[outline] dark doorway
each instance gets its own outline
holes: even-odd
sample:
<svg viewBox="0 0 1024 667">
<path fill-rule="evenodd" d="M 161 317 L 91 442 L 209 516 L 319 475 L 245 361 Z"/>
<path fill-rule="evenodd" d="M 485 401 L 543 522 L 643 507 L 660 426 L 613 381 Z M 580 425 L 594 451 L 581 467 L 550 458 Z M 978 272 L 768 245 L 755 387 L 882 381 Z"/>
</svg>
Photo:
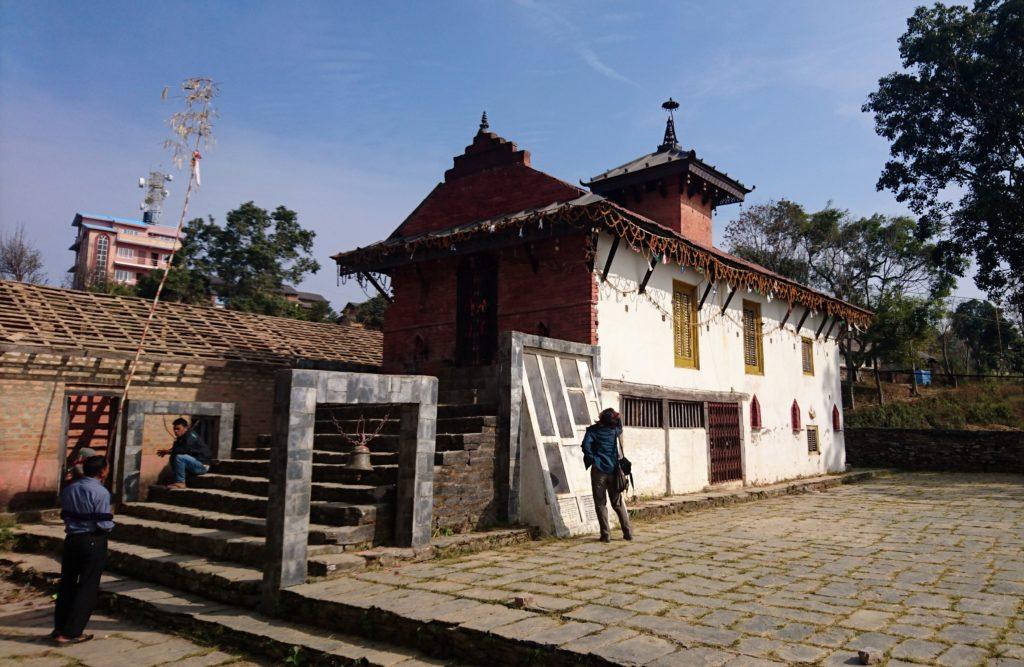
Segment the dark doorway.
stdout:
<svg viewBox="0 0 1024 667">
<path fill-rule="evenodd" d="M 81 393 L 67 394 L 67 406 L 65 448 L 63 455 L 64 467 L 61 480 L 61 489 L 73 479 L 70 469 L 66 463 L 76 460 L 81 448 L 92 448 L 98 455 L 105 456 L 112 461 L 113 430 L 116 418 L 118 397 L 109 395 Z"/>
<path fill-rule="evenodd" d="M 708 404 L 708 422 L 710 473 L 711 484 L 742 479 L 742 466 L 739 405 L 735 403 L 712 403 Z"/>
<path fill-rule="evenodd" d="M 456 361 L 459 366 L 470 366 L 491 364 L 497 347 L 497 262 L 495 257 L 489 253 L 466 256 L 460 263 L 457 274 L 456 353 Z"/>
</svg>

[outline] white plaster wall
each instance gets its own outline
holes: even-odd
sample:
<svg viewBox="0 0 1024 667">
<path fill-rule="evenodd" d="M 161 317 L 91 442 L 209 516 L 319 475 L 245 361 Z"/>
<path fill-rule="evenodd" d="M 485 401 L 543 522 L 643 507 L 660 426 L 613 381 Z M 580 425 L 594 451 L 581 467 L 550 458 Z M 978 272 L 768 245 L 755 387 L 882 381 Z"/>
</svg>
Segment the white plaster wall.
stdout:
<svg viewBox="0 0 1024 667">
<path fill-rule="evenodd" d="M 707 486 L 709 482 L 708 474 L 709 468 L 707 441 L 707 431 L 703 429 L 669 429 L 670 447 L 670 461 L 671 493 L 676 494 L 701 489 Z"/>
<path fill-rule="evenodd" d="M 699 370 L 674 367 L 671 296 L 673 279 L 696 286 L 698 300 L 706 287 L 704 276 L 691 269 L 659 263 L 649 281 L 644 295 L 636 293 L 647 268 L 647 260 L 621 243 L 606 282 L 600 284 L 598 304 L 598 341 L 601 348 L 602 377 L 669 388 L 737 392 L 757 396 L 761 406 L 763 430 L 753 435 L 749 427 L 749 399 L 742 405 L 741 428 L 743 439 L 744 475 L 746 484 L 760 484 L 844 469 L 845 459 L 842 433 L 832 433 L 831 412 L 834 404 L 841 408 L 838 349 L 834 339 L 814 341 L 814 376 L 805 376 L 801 369 L 800 336 L 814 337 L 824 314 L 809 315 L 800 331 L 795 330 L 804 310 L 798 305 L 783 330 L 778 327 L 789 305 L 756 293 L 737 291 L 724 315 L 721 310 L 729 291 L 723 283 L 714 287 L 699 315 Z M 763 325 L 764 375 L 745 373 L 742 350 L 742 300 L 760 302 Z M 819 427 L 820 454 L 807 454 L 805 429 L 794 435 L 790 426 L 790 406 L 795 398 L 801 407 L 802 425 L 814 424 Z M 700 490 L 707 484 L 707 455 L 705 439 L 702 476 L 694 471 L 684 475 L 672 466 L 672 491 L 676 493 Z M 601 235 L 595 269 L 600 276 L 611 242 L 610 235 Z M 605 406 L 620 404 L 614 392 L 604 391 Z M 644 472 L 645 487 L 654 488 L 655 473 Z M 663 432 L 654 430 L 663 444 Z M 691 452 L 696 466 L 697 452 Z M 690 441 L 691 450 L 699 448 Z"/>
<path fill-rule="evenodd" d="M 631 493 L 643 496 L 663 495 L 666 493 L 665 440 L 664 430 L 660 428 L 624 428 L 622 437 L 624 454 L 631 462 L 635 488 Z"/>
</svg>

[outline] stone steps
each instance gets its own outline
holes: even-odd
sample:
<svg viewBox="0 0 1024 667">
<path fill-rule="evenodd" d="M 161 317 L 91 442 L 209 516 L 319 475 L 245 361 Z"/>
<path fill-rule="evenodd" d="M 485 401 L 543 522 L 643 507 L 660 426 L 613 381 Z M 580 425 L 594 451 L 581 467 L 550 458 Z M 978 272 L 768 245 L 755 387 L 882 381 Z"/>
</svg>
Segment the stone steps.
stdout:
<svg viewBox="0 0 1024 667">
<path fill-rule="evenodd" d="M 239 649 L 251 655 L 265 656 L 274 664 L 285 664 L 298 651 L 302 664 L 363 665 L 386 667 L 419 667 L 427 665 L 452 665 L 450 661 L 433 660 L 424 653 L 358 637 L 334 633 L 326 634 L 323 629 L 291 623 L 195 595 L 129 578 L 105 574 L 100 587 L 100 604 L 124 617 L 190 637 L 216 640 L 217 646 Z M 60 561 L 52 556 L 37 554 L 0 553 L 0 566 L 14 578 L 54 592 L 59 577 Z"/>
<path fill-rule="evenodd" d="M 314 482 L 311 486 L 312 501 L 336 502 L 356 504 L 370 504 L 387 499 L 394 494 L 394 485 L 339 484 L 339 483 Z M 190 483 L 190 488 L 203 489 L 214 489 L 258 496 L 265 499 L 269 492 L 269 480 L 265 478 L 230 475 L 219 475 L 210 473 L 193 478 Z"/>
<path fill-rule="evenodd" d="M 436 421 L 437 433 L 468 433 L 495 428 L 497 417 L 493 414 L 472 414 L 463 416 L 438 417 Z M 349 442 L 335 430 L 339 425 L 346 434 L 355 433 L 360 423 L 355 419 L 339 419 L 336 424 L 331 421 L 317 421 L 316 426 L 318 431 L 314 436 L 314 448 L 319 448 L 321 443 L 332 441 Z M 371 448 L 388 449 L 397 445 L 385 443 L 397 442 L 401 426 L 398 419 L 390 417 L 370 444 Z M 376 432 L 381 419 L 365 419 L 362 426 L 366 432 L 372 434 Z"/>
<path fill-rule="evenodd" d="M 254 517 L 266 517 L 268 501 L 266 497 L 220 490 L 193 488 L 174 490 L 161 486 L 150 486 L 149 491 L 149 501 Z M 384 506 L 380 512 L 376 504 L 362 504 L 323 502 L 311 502 L 311 521 L 316 524 L 335 526 L 362 525 L 376 522 L 380 523 L 378 519 L 390 519 L 390 508 Z"/>
<path fill-rule="evenodd" d="M 397 481 L 398 468 L 397 464 L 377 464 L 372 471 L 351 470 L 335 463 L 313 463 L 313 482 L 372 485 L 377 486 L 393 484 Z M 233 459 L 216 461 L 211 464 L 210 473 L 221 475 L 269 478 L 269 460 L 253 459 Z"/>
<path fill-rule="evenodd" d="M 133 544 L 113 538 L 108 541 L 107 567 L 115 571 L 191 593 L 201 594 L 224 603 L 250 607 L 258 601 L 263 572 L 255 568 L 149 546 Z M 18 549 L 24 552 L 60 554 L 63 545 L 64 533 L 62 525 L 31 524 L 19 527 L 15 533 Z"/>
<path fill-rule="evenodd" d="M 397 420 L 401 415 L 395 406 L 385 405 L 369 405 L 336 405 L 326 409 L 317 410 L 317 423 L 333 425 L 333 420 L 329 419 L 328 414 L 333 415 L 336 419 L 348 421 L 357 420 L 361 416 L 367 420 L 379 420 L 386 415 L 391 419 Z M 478 416 L 492 416 L 498 413 L 497 404 L 449 402 L 442 402 L 437 405 L 437 418 L 441 420 L 455 417 Z"/>
<path fill-rule="evenodd" d="M 122 504 L 118 510 L 119 517 L 129 516 L 147 520 L 181 524 L 201 528 L 230 531 L 263 539 L 266 533 L 265 519 L 224 513 L 182 506 L 150 502 Z M 349 526 L 334 526 L 309 524 L 309 545 L 329 544 L 346 546 L 351 545 L 362 545 L 373 540 L 375 529 L 373 524 Z"/>
<path fill-rule="evenodd" d="M 348 464 L 351 447 L 347 447 L 338 451 L 327 449 L 313 450 L 313 462 L 326 464 L 343 465 Z M 244 448 L 234 449 L 231 460 L 270 460 L 270 448 L 257 447 L 255 448 Z M 376 452 L 371 451 L 371 461 L 374 466 L 381 465 L 397 465 L 397 453 L 384 451 Z"/>
</svg>

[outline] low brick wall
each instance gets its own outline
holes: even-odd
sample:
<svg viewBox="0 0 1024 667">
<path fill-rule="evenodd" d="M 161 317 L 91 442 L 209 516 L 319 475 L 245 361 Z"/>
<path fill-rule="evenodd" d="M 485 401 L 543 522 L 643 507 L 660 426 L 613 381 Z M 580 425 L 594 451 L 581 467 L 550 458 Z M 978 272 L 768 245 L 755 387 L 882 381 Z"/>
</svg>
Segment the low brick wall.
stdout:
<svg viewBox="0 0 1024 667">
<path fill-rule="evenodd" d="M 846 462 L 855 467 L 871 467 L 964 472 L 1005 472 L 1024 473 L 1024 431 L 985 431 L 873 428 L 848 428 L 845 433 Z"/>
</svg>

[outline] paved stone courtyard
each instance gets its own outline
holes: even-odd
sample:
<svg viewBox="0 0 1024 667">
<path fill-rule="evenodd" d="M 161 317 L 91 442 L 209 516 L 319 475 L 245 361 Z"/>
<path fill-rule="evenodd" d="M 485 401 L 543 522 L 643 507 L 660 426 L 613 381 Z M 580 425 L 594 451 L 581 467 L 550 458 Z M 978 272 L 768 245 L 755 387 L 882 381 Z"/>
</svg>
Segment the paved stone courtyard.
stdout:
<svg viewBox="0 0 1024 667">
<path fill-rule="evenodd" d="M 1024 665 L 1024 476 L 903 474 L 817 493 L 778 498 L 638 524 L 636 541 L 601 544 L 592 539 L 552 541 L 357 575 L 352 579 L 304 585 L 294 589 L 312 597 L 376 606 L 426 621 L 433 619 L 514 639 L 557 645 L 563 650 L 625 664 L 698 665 L 785 663 L 856 664 L 856 649 L 871 647 L 883 652 L 890 663 Z"/>
<path fill-rule="evenodd" d="M 52 628 L 53 604 L 51 597 L 31 587 L 0 579 L 0 663 L 25 667 L 147 667 L 170 664 L 180 667 L 211 667 L 221 665 L 233 667 L 256 667 L 257 663 L 147 627 L 120 620 L 99 612 L 93 615 L 87 632 L 96 636 L 92 641 L 74 646 L 56 647 L 46 638 Z"/>
</svg>

